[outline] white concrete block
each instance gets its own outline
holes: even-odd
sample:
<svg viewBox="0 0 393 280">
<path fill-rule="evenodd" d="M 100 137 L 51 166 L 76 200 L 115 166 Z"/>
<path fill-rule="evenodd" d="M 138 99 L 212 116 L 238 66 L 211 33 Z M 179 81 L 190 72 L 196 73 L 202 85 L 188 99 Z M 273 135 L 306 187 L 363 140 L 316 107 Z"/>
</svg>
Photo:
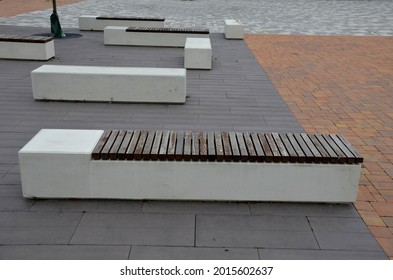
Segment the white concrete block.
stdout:
<svg viewBox="0 0 393 280">
<path fill-rule="evenodd" d="M 91 153 L 102 135 L 103 130 L 61 130 L 43 129 L 27 144 L 18 152 L 23 194 L 26 197 L 87 197 L 91 195 L 90 184 L 90 165 Z"/>
<path fill-rule="evenodd" d="M 184 51 L 184 67 L 187 69 L 211 69 L 212 50 L 211 43 L 209 38 L 187 38 Z"/>
<path fill-rule="evenodd" d="M 33 60 L 42 60 L 46 61 L 55 56 L 54 41 L 52 40 L 45 43 L 36 43 L 18 42 L 14 42 L 0 41 L 0 58 L 10 59 Z"/>
<path fill-rule="evenodd" d="M 244 28 L 243 24 L 239 21 L 231 19 L 227 19 L 226 21 L 225 19 L 225 35 L 226 39 L 243 39 L 244 37 Z"/>
<path fill-rule="evenodd" d="M 184 103 L 186 96 L 186 70 L 181 68 L 149 68 L 115 67 L 77 66 L 51 65 L 44 65 L 31 72 L 33 95 L 34 99 L 43 100 L 103 101 L 108 102 L 136 102 L 159 103 Z"/>
<path fill-rule="evenodd" d="M 152 20 L 147 20 L 125 19 L 99 19 L 97 15 L 84 15 L 79 17 L 79 30 L 91 31 L 89 30 L 96 31 L 102 31 L 108 26 L 117 26 L 138 27 L 154 27 L 159 28 L 164 27 L 164 21 Z"/>
<path fill-rule="evenodd" d="M 104 30 L 104 39 L 105 45 L 120 45 L 143 46 L 150 46 L 173 47 L 185 47 L 185 43 L 187 38 L 209 38 L 209 34 L 178 33 L 144 32 L 126 32 L 127 27 L 108 26 Z"/>
</svg>

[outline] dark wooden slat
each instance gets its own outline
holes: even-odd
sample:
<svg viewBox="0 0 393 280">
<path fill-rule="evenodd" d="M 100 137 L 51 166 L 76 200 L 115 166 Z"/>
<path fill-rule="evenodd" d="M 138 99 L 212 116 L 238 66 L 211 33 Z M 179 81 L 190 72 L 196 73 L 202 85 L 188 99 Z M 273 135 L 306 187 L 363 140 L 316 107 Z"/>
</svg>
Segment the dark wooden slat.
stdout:
<svg viewBox="0 0 393 280">
<path fill-rule="evenodd" d="M 227 161 L 232 161 L 232 151 L 229 137 L 229 133 L 227 132 L 222 132 L 221 134 L 223 146 L 224 152 L 224 160 Z"/>
<path fill-rule="evenodd" d="M 257 160 L 257 156 L 254 145 L 253 144 L 252 140 L 249 133 L 248 132 L 244 132 L 243 135 L 245 145 L 247 150 L 248 156 L 248 161 L 253 162 L 254 162 Z"/>
<path fill-rule="evenodd" d="M 240 153 L 240 160 L 243 162 L 250 161 L 248 152 L 245 141 L 244 137 L 242 132 L 236 132 L 236 136 Z"/>
<path fill-rule="evenodd" d="M 302 137 L 305 143 L 314 156 L 314 162 L 317 163 L 321 163 L 322 161 L 322 156 L 319 151 L 315 146 L 306 133 L 301 133 L 301 137 Z"/>
<path fill-rule="evenodd" d="M 289 154 L 287 150 L 278 133 L 273 133 L 271 134 L 281 155 L 281 161 L 284 162 L 288 162 L 289 160 Z"/>
<path fill-rule="evenodd" d="M 324 137 L 320 134 L 316 135 L 315 136 L 324 148 L 328 154 L 329 158 L 329 162 L 332 163 L 338 163 L 339 158 L 338 157 L 337 155 L 327 142 Z"/>
<path fill-rule="evenodd" d="M 184 135 L 184 143 L 183 156 L 183 160 L 187 161 L 191 160 L 192 150 L 192 132 L 190 131 L 186 131 Z"/>
<path fill-rule="evenodd" d="M 200 157 L 199 157 L 201 161 L 206 161 L 208 156 L 207 136 L 207 133 L 203 131 L 204 132 L 199 132 L 199 136 L 198 134 L 199 140 L 199 151 Z"/>
<path fill-rule="evenodd" d="M 286 136 L 287 137 L 297 156 L 297 157 L 296 161 L 300 163 L 306 162 L 305 161 L 306 157 L 303 151 L 296 140 L 293 134 L 291 133 L 287 133 Z"/>
<path fill-rule="evenodd" d="M 169 140 L 170 131 L 164 131 L 162 134 L 162 138 L 160 146 L 158 158 L 161 160 L 166 160 L 167 158 L 167 152 Z"/>
<path fill-rule="evenodd" d="M 265 136 L 271 150 L 273 155 L 273 161 L 276 162 L 280 162 L 281 160 L 281 155 L 277 146 L 271 134 L 269 133 L 265 133 Z"/>
<path fill-rule="evenodd" d="M 99 140 L 94 149 L 92 153 L 92 157 L 94 160 L 98 160 L 101 159 L 101 152 L 103 148 L 108 140 L 111 134 L 111 131 L 105 131 Z"/>
<path fill-rule="evenodd" d="M 153 144 L 153 143 L 155 136 L 155 131 L 149 131 L 147 134 L 147 139 L 146 139 L 144 147 L 142 151 L 142 159 L 145 160 L 149 160 L 151 156 L 151 152 Z"/>
<path fill-rule="evenodd" d="M 274 158 L 274 155 L 270 147 L 269 143 L 266 138 L 264 133 L 258 133 L 258 135 L 260 142 L 265 154 L 265 161 L 268 162 L 272 162 Z"/>
<path fill-rule="evenodd" d="M 178 133 L 177 131 L 176 140 L 175 157 L 176 160 L 182 160 L 183 158 L 184 140 L 184 133 L 183 131 L 179 131 Z"/>
<path fill-rule="evenodd" d="M 338 158 L 338 163 L 342 164 L 347 162 L 347 157 L 335 142 L 329 135 L 325 134 L 326 135 L 322 135 L 325 140 L 334 151 Z"/>
<path fill-rule="evenodd" d="M 181 28 L 161 28 L 143 27 L 128 27 L 125 32 L 137 32 L 166 33 L 183 33 L 188 34 L 186 33 L 195 34 L 209 34 L 209 30 L 207 29 L 195 29 L 187 28 L 189 29 Z"/>
<path fill-rule="evenodd" d="M 101 152 L 101 159 L 106 160 L 110 159 L 109 158 L 109 152 L 113 145 L 119 132 L 118 130 L 112 130 L 112 132 Z"/>
<path fill-rule="evenodd" d="M 286 150 L 289 155 L 289 161 L 292 162 L 297 162 L 298 160 L 298 156 L 293 147 L 289 139 L 286 134 L 279 134 L 280 137 L 282 142 L 284 145 Z"/>
<path fill-rule="evenodd" d="M 254 145 L 257 156 L 257 160 L 258 162 L 262 162 L 266 161 L 266 155 L 263 148 L 258 134 L 256 133 L 251 133 L 250 135 Z"/>
<path fill-rule="evenodd" d="M 233 161 L 237 162 L 240 161 L 241 156 L 240 155 L 240 151 L 235 132 L 229 132 L 229 137 L 231 145 L 232 153 L 232 157 Z"/>
<path fill-rule="evenodd" d="M 163 132 L 161 131 L 156 131 L 156 132 L 153 144 L 152 146 L 150 159 L 153 160 L 158 160 L 160 146 L 161 144 L 161 140 Z"/>
<path fill-rule="evenodd" d="M 199 143 L 199 133 L 197 132 L 192 132 L 192 134 L 191 155 L 192 155 L 191 158 L 193 161 L 198 161 L 199 159 L 199 154 L 200 150 Z"/>
<path fill-rule="evenodd" d="M 328 153 L 323 146 L 318 140 L 314 134 L 309 134 L 308 137 L 309 137 L 311 141 L 320 153 L 322 157 L 322 163 L 328 163 L 330 160 L 329 154 Z"/>
<path fill-rule="evenodd" d="M 176 131 L 171 131 L 170 133 L 168 146 L 167 153 L 167 160 L 171 161 L 175 160 L 175 155 L 176 147 L 177 143 L 176 142 L 178 137 Z"/>
<path fill-rule="evenodd" d="M 215 161 L 216 159 L 216 154 L 215 141 L 214 132 L 210 131 L 207 134 L 207 143 L 208 153 L 208 157 L 207 157 L 209 161 Z"/>
<path fill-rule="evenodd" d="M 345 138 L 340 135 L 337 135 L 337 136 L 342 142 L 350 151 L 354 156 L 355 158 L 355 163 L 361 163 L 365 160 L 363 158 L 356 150 Z"/>
<path fill-rule="evenodd" d="M 332 139 L 343 152 L 346 156 L 346 163 L 351 164 L 355 163 L 355 157 L 348 148 L 340 139 L 337 135 L 333 134 L 330 134 L 330 136 Z"/>
<path fill-rule="evenodd" d="M 127 160 L 131 160 L 134 159 L 134 152 L 138 142 L 141 132 L 139 131 L 134 131 L 134 132 L 127 150 L 126 153 L 126 158 Z"/>
<path fill-rule="evenodd" d="M 126 135 L 125 135 L 122 143 L 118 151 L 117 159 L 121 160 L 125 160 L 126 158 L 126 153 L 131 140 L 132 136 L 134 132 L 135 131 L 126 131 Z"/>
<path fill-rule="evenodd" d="M 110 16 L 99 16 L 95 18 L 98 20 L 116 20 L 141 21 L 164 21 L 165 19 L 166 18 L 154 17 L 126 17 L 114 16 L 116 17 Z"/>
<path fill-rule="evenodd" d="M 134 159 L 136 160 L 140 160 L 142 159 L 142 155 L 143 151 L 146 141 L 148 134 L 148 132 L 146 131 L 142 131 L 140 134 L 140 136 L 134 152 Z"/>
<path fill-rule="evenodd" d="M 314 154 L 311 151 L 302 137 L 300 133 L 294 133 L 293 135 L 296 140 L 298 144 L 301 148 L 305 155 L 305 161 L 306 163 L 310 163 L 315 162 Z"/>
<path fill-rule="evenodd" d="M 114 143 L 109 152 L 109 159 L 114 160 L 116 160 L 118 156 L 118 152 L 125 136 L 127 131 L 123 130 L 120 130 L 116 139 Z"/>
<path fill-rule="evenodd" d="M 223 161 L 224 159 L 224 149 L 222 141 L 222 136 L 221 132 L 216 132 L 214 133 L 215 137 L 215 147 L 216 157 L 217 161 Z"/>
</svg>

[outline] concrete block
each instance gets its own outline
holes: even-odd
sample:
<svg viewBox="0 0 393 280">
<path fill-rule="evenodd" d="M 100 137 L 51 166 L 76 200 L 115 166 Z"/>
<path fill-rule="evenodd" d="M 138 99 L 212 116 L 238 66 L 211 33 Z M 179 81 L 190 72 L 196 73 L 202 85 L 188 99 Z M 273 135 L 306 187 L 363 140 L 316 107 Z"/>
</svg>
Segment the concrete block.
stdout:
<svg viewBox="0 0 393 280">
<path fill-rule="evenodd" d="M 0 41 L 0 58 L 10 59 L 31 60 L 41 60 L 45 61 L 55 56 L 54 41 L 52 40 L 45 43 L 38 43 L 18 42 L 14 42 Z"/>
<path fill-rule="evenodd" d="M 211 69 L 212 50 L 211 43 L 209 38 L 187 38 L 184 51 L 184 67 L 187 69 Z"/>
<path fill-rule="evenodd" d="M 149 68 L 115 67 L 77 66 L 49 65 L 44 65 L 31 72 L 32 81 L 33 95 L 34 99 L 43 100 L 99 101 L 110 102 L 135 102 L 158 103 L 184 103 L 186 98 L 186 70 L 179 68 Z"/>
<path fill-rule="evenodd" d="M 239 21 L 231 19 L 227 19 L 226 21 L 225 19 L 225 38 L 228 39 L 243 39 L 244 37 L 244 28 L 243 24 Z"/>
<path fill-rule="evenodd" d="M 96 15 L 83 15 L 79 17 L 79 29 L 86 31 L 102 31 L 108 26 L 116 26 L 139 27 L 152 27 L 159 28 L 164 27 L 164 20 L 150 20 L 146 19 L 128 18 L 110 18 L 112 19 L 107 18 L 103 19 Z"/>
</svg>

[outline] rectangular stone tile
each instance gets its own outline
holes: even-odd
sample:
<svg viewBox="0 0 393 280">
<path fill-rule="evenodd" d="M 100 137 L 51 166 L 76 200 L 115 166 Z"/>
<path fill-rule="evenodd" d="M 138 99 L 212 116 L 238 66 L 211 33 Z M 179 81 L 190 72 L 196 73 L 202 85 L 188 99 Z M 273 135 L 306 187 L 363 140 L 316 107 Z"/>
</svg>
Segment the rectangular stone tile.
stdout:
<svg viewBox="0 0 393 280">
<path fill-rule="evenodd" d="M 248 205 L 245 203 L 238 203 L 216 202 L 194 202 L 190 201 L 184 202 L 160 201 L 147 201 L 143 203 L 142 212 L 151 213 L 182 213 L 205 214 L 248 214 L 250 213 Z"/>
<path fill-rule="evenodd" d="M 201 247 L 221 247 L 262 248 L 281 248 L 304 249 L 319 249 L 318 245 L 312 232 L 292 231 L 260 231 L 243 229 L 245 230 L 213 229 L 201 229 L 197 228 L 196 233 L 196 246 Z"/>
<path fill-rule="evenodd" d="M 313 230 L 314 231 L 338 232 L 342 232 L 365 233 L 370 233 L 368 228 L 361 218 L 349 218 L 341 217 L 337 218 L 325 217 L 309 217 L 308 219 Z"/>
<path fill-rule="evenodd" d="M 60 244 L 68 244 L 75 230 L 75 227 L 33 227 L 18 226 L 14 227 L 0 227 L 0 244 Z"/>
<path fill-rule="evenodd" d="M 22 198 L 22 190 L 20 186 L 16 185 L 0 185 L 0 197 L 5 197 Z"/>
<path fill-rule="evenodd" d="M 5 226 L 15 226 L 13 227 L 19 226 L 46 227 L 76 227 L 78 224 L 83 214 L 81 213 L 75 213 L 53 212 L 0 212 L 0 227 Z"/>
<path fill-rule="evenodd" d="M 252 231 L 275 231 L 279 230 L 298 231 L 311 231 L 308 221 L 305 217 L 296 217 L 274 216 L 250 215 L 196 215 L 196 225 L 197 229 L 239 230 Z"/>
<path fill-rule="evenodd" d="M 99 212 L 140 212 L 142 203 L 139 201 L 117 200 L 86 200 L 80 199 L 82 200 L 36 200 L 34 204 L 30 210 L 33 211 L 76 211 Z"/>
<path fill-rule="evenodd" d="M 296 215 L 305 216 L 330 217 L 360 217 L 356 210 L 352 204 L 334 204 L 294 203 L 251 203 L 250 206 L 251 212 L 252 214 L 269 215 L 281 215 L 298 216 Z"/>
<path fill-rule="evenodd" d="M 366 251 L 355 251 L 333 250 L 303 250 L 281 249 L 258 249 L 260 259 L 263 260 L 387 260 L 387 256 L 381 251 L 380 252 Z"/>
<path fill-rule="evenodd" d="M 0 259 L 3 260 L 123 260 L 128 258 L 131 246 L 105 246 L 83 245 L 5 245 L 0 247 Z"/>
<path fill-rule="evenodd" d="M 0 197 L 0 211 L 10 211 L 27 210 L 33 205 L 34 201 L 32 200 L 22 198 L 6 197 Z"/>
<path fill-rule="evenodd" d="M 132 246 L 130 257 L 130 259 L 137 260 L 258 260 L 258 253 L 257 249 L 241 248 L 212 248 L 190 247 L 175 247 L 153 246 Z"/>
<path fill-rule="evenodd" d="M 381 248 L 371 233 L 359 233 L 337 232 L 315 231 L 314 233 L 317 239 L 319 245 L 321 249 L 339 250 L 362 251 L 381 251 Z"/>
<path fill-rule="evenodd" d="M 18 174 L 6 174 L 4 177 L 0 178 L 0 185 L 20 185 L 21 183 L 20 175 Z"/>
<path fill-rule="evenodd" d="M 194 246 L 194 228 L 174 228 L 152 227 L 150 228 L 144 227 L 89 227 L 79 226 L 76 231 L 71 241 L 71 244 L 85 244 L 116 245 L 151 245 L 174 246 Z"/>
</svg>

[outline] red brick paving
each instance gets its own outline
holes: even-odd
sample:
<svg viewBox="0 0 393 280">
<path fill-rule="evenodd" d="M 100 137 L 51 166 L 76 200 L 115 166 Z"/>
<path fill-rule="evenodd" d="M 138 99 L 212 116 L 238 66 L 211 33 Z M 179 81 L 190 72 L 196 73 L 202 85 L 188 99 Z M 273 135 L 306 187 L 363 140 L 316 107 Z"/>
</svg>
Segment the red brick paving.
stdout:
<svg viewBox="0 0 393 280">
<path fill-rule="evenodd" d="M 338 133 L 344 135 L 365 158 L 362 172 L 357 201 L 355 205 L 359 213 L 389 257 L 393 259 L 393 37 L 318 36 L 282 35 L 246 35 L 246 41 L 256 57 L 307 133 Z"/>
</svg>

